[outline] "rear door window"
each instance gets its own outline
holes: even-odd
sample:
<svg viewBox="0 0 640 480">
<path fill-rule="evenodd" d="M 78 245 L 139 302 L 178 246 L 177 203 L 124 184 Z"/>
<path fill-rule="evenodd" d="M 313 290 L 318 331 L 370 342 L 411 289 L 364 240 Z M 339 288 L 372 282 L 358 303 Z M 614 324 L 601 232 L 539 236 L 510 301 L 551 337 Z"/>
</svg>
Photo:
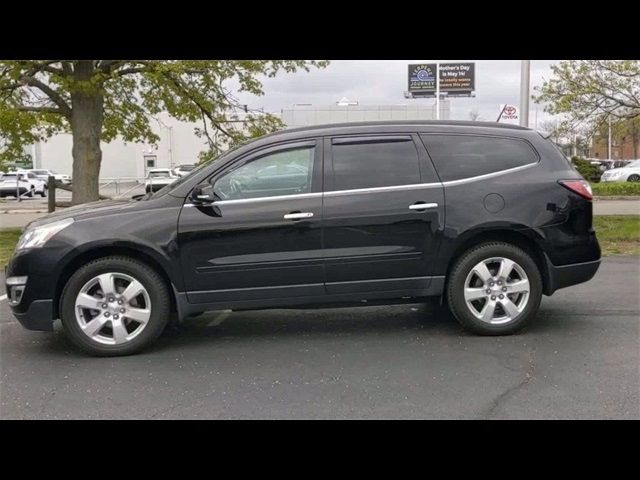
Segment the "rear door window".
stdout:
<svg viewBox="0 0 640 480">
<path fill-rule="evenodd" d="M 420 183 L 420 173 L 418 153 L 412 138 L 408 136 L 395 136 L 393 137 L 348 137 L 336 138 L 332 139 L 333 177 L 333 190 L 348 190 L 414 184 Z"/>
<path fill-rule="evenodd" d="M 442 181 L 450 181 L 464 179 L 497 172 L 538 162 L 538 156 L 529 143 L 519 139 L 473 135 L 440 135 L 422 134 L 421 137 Z"/>
</svg>

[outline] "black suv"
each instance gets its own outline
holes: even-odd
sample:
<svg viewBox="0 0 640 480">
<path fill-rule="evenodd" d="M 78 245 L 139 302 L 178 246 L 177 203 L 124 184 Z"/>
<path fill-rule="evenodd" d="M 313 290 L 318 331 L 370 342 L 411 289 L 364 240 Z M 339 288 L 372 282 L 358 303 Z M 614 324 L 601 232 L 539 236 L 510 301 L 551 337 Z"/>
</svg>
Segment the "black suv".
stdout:
<svg viewBox="0 0 640 480">
<path fill-rule="evenodd" d="M 229 152 L 153 194 L 131 201 L 103 201 L 67 209 L 31 223 L 22 235 L 6 273 L 8 297 L 15 316 L 27 329 L 51 330 L 54 319 L 61 318 L 65 332 L 78 347 L 97 355 L 130 354 L 150 344 L 160 335 L 170 318 L 180 320 L 209 310 L 387 304 L 437 297 L 469 331 L 496 336 L 516 332 L 535 316 L 543 294 L 551 295 L 555 290 L 589 280 L 599 268 L 600 250 L 592 225 L 591 193 L 589 186 L 553 144 L 531 129 L 478 122 L 376 122 L 318 126 L 284 131 L 261 138 Z"/>
</svg>

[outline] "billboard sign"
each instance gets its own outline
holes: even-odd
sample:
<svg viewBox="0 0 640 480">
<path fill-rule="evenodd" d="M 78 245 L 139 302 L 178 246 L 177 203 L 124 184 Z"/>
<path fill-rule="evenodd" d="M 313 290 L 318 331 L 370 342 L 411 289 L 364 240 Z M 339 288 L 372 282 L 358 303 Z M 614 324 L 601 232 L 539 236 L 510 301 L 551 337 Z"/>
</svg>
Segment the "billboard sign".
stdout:
<svg viewBox="0 0 640 480">
<path fill-rule="evenodd" d="M 475 63 L 448 63 L 446 64 L 440 64 L 440 91 L 457 94 L 469 94 L 475 90 Z"/>
<path fill-rule="evenodd" d="M 440 85 L 440 92 L 452 95 L 470 95 L 475 89 L 475 63 L 444 63 L 439 65 Z M 435 96 L 436 92 L 436 69 L 439 64 L 433 63 L 428 64 L 410 64 L 408 71 L 408 93 L 417 96 Z"/>
<path fill-rule="evenodd" d="M 436 89 L 436 66 L 435 62 L 430 64 L 409 64 L 408 89 L 409 93 L 415 94 L 428 95 L 428 94 L 435 95 Z"/>
<path fill-rule="evenodd" d="M 498 123 L 515 124 L 519 124 L 519 120 L 520 116 L 519 107 L 515 105 L 507 104 L 500 104 L 500 112 L 497 121 Z"/>
</svg>

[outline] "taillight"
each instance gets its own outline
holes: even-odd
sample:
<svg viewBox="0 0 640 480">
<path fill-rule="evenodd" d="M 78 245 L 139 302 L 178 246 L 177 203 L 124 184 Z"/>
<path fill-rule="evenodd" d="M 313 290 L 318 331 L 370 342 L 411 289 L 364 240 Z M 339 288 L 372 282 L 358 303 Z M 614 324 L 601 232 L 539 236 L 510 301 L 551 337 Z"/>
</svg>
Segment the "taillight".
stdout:
<svg viewBox="0 0 640 480">
<path fill-rule="evenodd" d="M 592 194 L 592 190 L 588 182 L 584 180 L 560 180 L 559 183 L 566 188 L 588 200 L 592 200 L 593 196 Z"/>
</svg>

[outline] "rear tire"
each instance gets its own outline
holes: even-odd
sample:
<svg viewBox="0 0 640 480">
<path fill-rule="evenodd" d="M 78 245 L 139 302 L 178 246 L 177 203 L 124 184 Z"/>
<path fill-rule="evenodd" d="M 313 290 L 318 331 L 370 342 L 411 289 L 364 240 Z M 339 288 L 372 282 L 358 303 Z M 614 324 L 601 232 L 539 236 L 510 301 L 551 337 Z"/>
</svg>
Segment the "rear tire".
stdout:
<svg viewBox="0 0 640 480">
<path fill-rule="evenodd" d="M 526 326 L 535 316 L 539 308 L 542 294 L 542 278 L 537 265 L 531 256 L 519 247 L 501 242 L 489 242 L 478 245 L 462 255 L 455 263 L 449 275 L 446 292 L 449 308 L 460 324 L 468 330 L 480 335 L 506 335 L 514 333 Z"/>
<path fill-rule="evenodd" d="M 145 264 L 131 258 L 122 256 L 111 256 L 89 262 L 74 273 L 66 284 L 61 297 L 60 308 L 62 325 L 67 336 L 72 343 L 83 351 L 96 356 L 118 356 L 136 353 L 151 345 L 162 333 L 170 317 L 170 291 L 162 277 L 154 270 Z M 130 295 L 126 294 L 128 285 L 134 285 Z M 99 327 L 91 327 L 92 322 L 97 319 Z M 134 319 L 140 315 L 147 316 L 140 321 Z M 83 308 L 84 304 L 90 304 L 90 308 Z M 133 297 L 134 290 L 141 292 Z M 107 286 L 103 290 L 103 278 Z"/>
</svg>

